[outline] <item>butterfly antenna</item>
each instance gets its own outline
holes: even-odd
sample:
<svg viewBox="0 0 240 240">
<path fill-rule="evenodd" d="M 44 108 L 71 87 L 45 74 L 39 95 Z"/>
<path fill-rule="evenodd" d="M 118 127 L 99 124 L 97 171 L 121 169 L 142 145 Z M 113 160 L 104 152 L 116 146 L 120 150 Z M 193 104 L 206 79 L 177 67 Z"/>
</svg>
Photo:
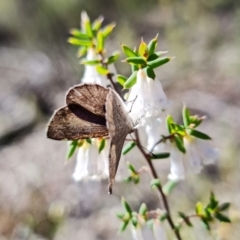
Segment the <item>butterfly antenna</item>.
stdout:
<svg viewBox="0 0 240 240">
<path fill-rule="evenodd" d="M 132 102 L 131 109 L 130 107 L 129 114 L 131 112 L 134 104 L 137 98 L 137 94 L 136 96 L 133 100 L 129 101 L 128 102 L 128 103 Z"/>
</svg>

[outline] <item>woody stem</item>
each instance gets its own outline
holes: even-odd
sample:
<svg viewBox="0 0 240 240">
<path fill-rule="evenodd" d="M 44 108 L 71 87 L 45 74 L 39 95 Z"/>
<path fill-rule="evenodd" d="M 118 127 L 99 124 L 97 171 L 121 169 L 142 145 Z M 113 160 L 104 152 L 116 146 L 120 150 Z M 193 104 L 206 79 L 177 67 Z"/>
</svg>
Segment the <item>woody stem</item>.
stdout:
<svg viewBox="0 0 240 240">
<path fill-rule="evenodd" d="M 175 233 L 176 236 L 178 240 L 182 240 L 181 236 L 180 235 L 179 230 L 175 228 L 175 225 L 173 221 L 168 203 L 166 196 L 163 192 L 161 184 L 160 183 L 157 187 L 158 190 L 161 196 L 162 201 L 163 199 L 163 204 L 165 209 L 167 213 L 167 219 L 172 229 Z M 145 152 L 141 144 L 139 136 L 138 131 L 136 128 L 134 132 L 135 133 L 136 139 L 136 144 L 139 149 L 143 155 L 147 162 L 149 166 L 151 172 L 154 179 L 159 179 L 156 171 L 152 163 L 150 156 L 147 154 Z"/>
</svg>

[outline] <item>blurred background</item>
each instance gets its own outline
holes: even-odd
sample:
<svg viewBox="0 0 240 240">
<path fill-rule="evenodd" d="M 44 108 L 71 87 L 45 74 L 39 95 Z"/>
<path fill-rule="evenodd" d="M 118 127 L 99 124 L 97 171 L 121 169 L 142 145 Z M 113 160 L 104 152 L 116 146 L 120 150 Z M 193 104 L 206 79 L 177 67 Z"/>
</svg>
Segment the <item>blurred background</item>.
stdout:
<svg viewBox="0 0 240 240">
<path fill-rule="evenodd" d="M 160 68 L 157 73 L 166 94 L 172 102 L 172 107 L 169 111 L 180 121 L 183 102 L 195 113 L 207 116 L 207 120 L 201 126 L 201 130 L 213 137 L 214 145 L 221 151 L 217 166 L 209 166 L 200 174 L 180 183 L 168 199 L 174 210 L 192 212 L 197 201 L 207 202 L 210 190 L 214 190 L 220 201 L 232 201 L 230 214 L 233 224 L 215 224 L 210 236 L 199 221 L 194 222 L 196 228 L 183 231 L 184 239 L 239 239 L 240 229 L 240 168 L 239 164 L 240 144 L 239 132 L 240 128 L 240 1 L 232 0 L 151 0 L 147 1 L 131 0 L 87 0 L 0 0 L 0 240 L 15 240 L 28 239 L 32 240 L 121 239 L 133 239 L 129 230 L 122 234 L 117 233 L 120 222 L 114 214 L 123 210 L 119 202 L 123 195 L 136 211 L 142 202 L 146 202 L 150 210 L 159 207 L 157 194 L 149 187 L 149 178 L 143 179 L 138 187 L 116 182 L 113 196 L 107 195 L 107 182 L 96 182 L 74 183 L 71 177 L 75 164 L 75 157 L 65 165 L 66 143 L 46 139 L 45 132 L 47 122 L 54 110 L 64 104 L 65 93 L 69 87 L 80 82 L 84 68 L 76 57 L 76 48 L 67 43 L 70 28 L 79 28 L 81 11 L 86 10 L 92 21 L 101 14 L 105 17 L 105 23 L 116 22 L 116 27 L 108 42 L 108 51 L 119 50 L 121 43 L 134 47 L 138 45 L 142 36 L 146 42 L 159 33 L 158 50 L 168 50 L 170 56 L 176 56 L 174 60 Z M 165 160 L 157 165 L 162 182 L 166 181 L 169 163 Z M 119 73 L 127 76 L 131 70 L 120 60 L 116 67 Z"/>
</svg>

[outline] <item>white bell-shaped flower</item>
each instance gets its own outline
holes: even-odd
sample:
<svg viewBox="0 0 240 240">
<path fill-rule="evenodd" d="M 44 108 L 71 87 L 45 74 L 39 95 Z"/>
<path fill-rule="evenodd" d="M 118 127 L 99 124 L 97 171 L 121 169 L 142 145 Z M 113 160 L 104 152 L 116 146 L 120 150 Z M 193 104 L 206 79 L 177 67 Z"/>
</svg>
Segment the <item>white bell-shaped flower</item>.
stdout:
<svg viewBox="0 0 240 240">
<path fill-rule="evenodd" d="M 148 77 L 147 76 L 145 72 L 141 69 L 137 71 L 137 78 L 136 83 L 132 88 L 128 98 L 131 101 L 135 99 L 132 109 L 131 113 L 130 114 L 134 121 L 136 121 L 143 116 L 148 117 L 152 116 L 159 117 L 159 114 L 166 109 L 168 104 L 166 96 L 164 92 L 163 91 L 160 81 L 156 79 L 154 80 Z"/>
<path fill-rule="evenodd" d="M 92 143 L 90 144 L 86 142 L 79 148 L 77 156 L 77 163 L 75 169 L 75 170 L 72 176 L 75 181 L 80 181 L 86 179 L 100 180 L 108 177 L 108 151 L 105 147 L 100 153 L 98 151 L 97 140 L 92 139 Z"/>
<path fill-rule="evenodd" d="M 109 165 L 108 161 L 109 149 L 109 140 L 105 140 L 105 146 L 103 150 L 99 153 L 99 139 L 91 139 L 91 144 L 85 142 L 79 149 L 77 155 L 77 163 L 74 172 L 72 176 L 75 181 L 88 180 L 88 179 L 92 180 L 96 180 L 107 179 L 109 175 L 109 171 L 108 167 Z M 120 162 L 118 168 L 118 170 L 115 181 L 121 181 L 127 177 L 128 173 L 124 156 L 121 156 Z"/>
<path fill-rule="evenodd" d="M 184 142 L 186 153 L 184 154 L 178 150 L 175 144 L 171 144 L 170 155 L 171 168 L 170 170 L 169 179 L 174 180 L 179 180 L 184 179 L 187 175 L 191 174 L 195 174 L 199 173 L 202 169 L 204 164 L 211 164 L 215 163 L 218 157 L 218 150 L 210 146 L 208 142 L 198 138 L 193 137 L 188 135 L 188 136 L 184 137 Z"/>
</svg>

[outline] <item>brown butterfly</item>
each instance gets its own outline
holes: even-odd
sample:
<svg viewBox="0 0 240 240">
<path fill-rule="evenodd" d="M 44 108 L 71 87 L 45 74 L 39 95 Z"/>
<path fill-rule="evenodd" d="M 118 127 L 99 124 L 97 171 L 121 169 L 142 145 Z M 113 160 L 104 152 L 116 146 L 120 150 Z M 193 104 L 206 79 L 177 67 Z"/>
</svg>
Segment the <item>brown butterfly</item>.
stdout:
<svg viewBox="0 0 240 240">
<path fill-rule="evenodd" d="M 112 187 L 117 170 L 124 142 L 127 135 L 132 132 L 134 126 L 126 110 L 123 102 L 119 95 L 115 91 L 110 88 L 106 88 L 96 84 L 82 84 L 75 86 L 69 90 L 66 96 L 66 100 L 67 106 L 56 110 L 51 119 L 47 131 L 47 137 L 56 140 L 61 140 L 65 139 L 70 140 L 75 140 L 100 137 L 109 136 L 110 140 L 109 165 L 109 193 L 112 194 Z"/>
</svg>

